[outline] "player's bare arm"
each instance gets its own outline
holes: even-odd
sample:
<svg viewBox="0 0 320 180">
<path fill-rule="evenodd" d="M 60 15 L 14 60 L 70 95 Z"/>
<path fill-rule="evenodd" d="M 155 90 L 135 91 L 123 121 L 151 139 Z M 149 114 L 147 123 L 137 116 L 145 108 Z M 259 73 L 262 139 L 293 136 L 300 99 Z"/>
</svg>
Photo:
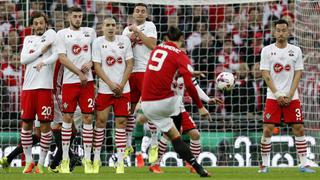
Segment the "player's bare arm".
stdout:
<svg viewBox="0 0 320 180">
<path fill-rule="evenodd" d="M 223 104 L 223 101 L 220 99 L 216 98 L 212 98 L 208 97 L 208 96 L 201 88 L 197 83 L 196 81 L 195 87 L 199 96 L 201 100 L 208 103 L 209 104 L 219 104 L 217 105 Z M 192 75 L 193 74 L 194 77 L 194 72 L 202 72 L 200 71 L 193 71 Z M 193 79 L 194 83 L 196 80 L 197 79 Z"/>
<path fill-rule="evenodd" d="M 185 84 L 185 86 L 188 92 L 192 98 L 194 100 L 198 98 L 199 98 L 197 91 L 195 87 L 192 82 L 191 73 L 190 75 L 186 74 L 184 74 L 183 77 Z M 207 109 L 204 107 L 202 103 L 198 104 L 197 103 L 199 113 L 201 118 L 204 118 L 209 120 L 210 121 L 212 120 L 211 116 Z"/>
<path fill-rule="evenodd" d="M 284 106 L 285 104 L 285 98 L 284 100 L 285 94 L 283 94 L 277 90 L 272 80 L 270 75 L 270 71 L 264 70 L 262 70 L 262 76 L 265 81 L 267 85 L 271 90 L 274 95 L 276 96 L 278 104 L 281 106 Z"/>
<path fill-rule="evenodd" d="M 91 69 L 93 65 L 92 61 L 90 61 L 82 65 L 81 70 L 84 74 L 88 73 L 90 69 Z"/>
<path fill-rule="evenodd" d="M 122 80 L 120 84 L 120 94 L 118 95 L 121 95 L 124 87 L 125 87 L 126 84 L 132 71 L 134 62 L 133 63 L 133 59 L 128 60 L 126 62 L 126 66 L 123 76 Z"/>
<path fill-rule="evenodd" d="M 220 105 L 224 103 L 223 100 L 222 100 L 218 98 L 210 98 L 208 102 L 208 104 L 215 104 Z"/>
<path fill-rule="evenodd" d="M 81 83 L 82 86 L 85 86 L 87 83 L 87 77 L 83 74 L 81 70 L 76 67 L 67 57 L 66 54 L 62 54 L 64 53 L 60 54 L 59 55 L 59 59 L 61 64 L 62 64 L 67 68 L 74 73 L 79 76 Z"/>
<path fill-rule="evenodd" d="M 287 97 L 285 97 L 285 104 L 287 107 L 290 103 L 298 86 L 300 80 L 302 75 L 302 70 L 298 70 L 294 72 L 294 75 L 293 82 Z"/>
<path fill-rule="evenodd" d="M 148 48 L 152 50 L 156 45 L 157 39 L 152 37 L 148 37 L 144 34 L 141 31 L 135 24 L 134 24 L 129 27 L 129 30 L 134 32 L 134 34 L 142 40 L 143 44 L 147 46 Z"/>
<path fill-rule="evenodd" d="M 110 88 L 115 94 L 116 95 L 120 93 L 120 86 L 117 84 L 111 81 L 110 79 L 103 70 L 101 66 L 101 63 L 94 62 L 94 68 L 96 73 L 98 77 L 102 79 Z"/>
<path fill-rule="evenodd" d="M 193 77 L 206 77 L 206 75 L 205 74 L 209 72 L 205 71 L 193 71 L 192 73 Z"/>
</svg>

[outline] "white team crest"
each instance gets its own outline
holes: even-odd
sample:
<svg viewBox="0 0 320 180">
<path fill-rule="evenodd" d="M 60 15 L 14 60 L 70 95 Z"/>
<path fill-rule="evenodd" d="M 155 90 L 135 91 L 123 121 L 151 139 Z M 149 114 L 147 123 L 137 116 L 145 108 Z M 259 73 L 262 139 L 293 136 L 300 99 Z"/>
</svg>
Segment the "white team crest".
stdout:
<svg viewBox="0 0 320 180">
<path fill-rule="evenodd" d="M 265 116 L 267 120 L 268 119 L 269 120 L 271 116 L 270 112 L 269 114 L 268 112 Z"/>
<path fill-rule="evenodd" d="M 68 105 L 66 102 L 63 104 L 63 108 L 66 109 L 67 109 Z"/>
<path fill-rule="evenodd" d="M 22 108 L 21 113 L 22 116 L 24 112 L 24 111 Z"/>
</svg>

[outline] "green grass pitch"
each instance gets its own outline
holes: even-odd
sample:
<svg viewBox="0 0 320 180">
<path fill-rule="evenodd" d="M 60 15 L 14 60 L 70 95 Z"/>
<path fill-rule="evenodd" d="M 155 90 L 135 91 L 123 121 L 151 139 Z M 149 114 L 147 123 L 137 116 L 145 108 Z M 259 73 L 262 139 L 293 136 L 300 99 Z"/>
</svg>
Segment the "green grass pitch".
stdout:
<svg viewBox="0 0 320 180">
<path fill-rule="evenodd" d="M 98 179 L 105 180 L 177 180 L 200 179 L 200 177 L 196 174 L 190 174 L 186 168 L 162 168 L 166 172 L 162 174 L 153 174 L 149 172 L 147 168 L 141 168 L 141 169 L 133 167 L 125 169 L 125 174 L 115 174 L 115 169 L 109 167 L 105 167 L 101 168 L 100 174 L 83 174 L 83 171 L 81 167 L 77 167 L 72 174 L 22 174 L 22 168 L 11 168 L 9 173 L 5 173 L 1 168 L 0 171 L 0 180 L 94 180 Z M 298 168 L 270 168 L 269 174 L 261 174 L 257 173 L 258 168 L 248 168 L 226 167 L 218 167 L 214 168 L 208 168 L 208 171 L 211 172 L 212 176 L 210 179 L 222 180 L 320 180 L 320 168 L 314 168 L 318 172 L 313 174 L 301 173 L 298 170 Z"/>
</svg>

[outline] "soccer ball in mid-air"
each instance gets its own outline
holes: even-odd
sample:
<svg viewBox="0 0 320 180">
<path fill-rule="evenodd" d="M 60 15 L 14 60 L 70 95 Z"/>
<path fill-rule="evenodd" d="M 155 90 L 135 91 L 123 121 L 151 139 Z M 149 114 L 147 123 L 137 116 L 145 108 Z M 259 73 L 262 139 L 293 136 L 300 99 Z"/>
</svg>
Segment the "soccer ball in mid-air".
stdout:
<svg viewBox="0 0 320 180">
<path fill-rule="evenodd" d="M 223 91 L 225 90 L 228 91 L 232 89 L 234 85 L 235 79 L 232 73 L 227 72 L 224 72 L 220 73 L 216 79 L 217 88 Z"/>
</svg>

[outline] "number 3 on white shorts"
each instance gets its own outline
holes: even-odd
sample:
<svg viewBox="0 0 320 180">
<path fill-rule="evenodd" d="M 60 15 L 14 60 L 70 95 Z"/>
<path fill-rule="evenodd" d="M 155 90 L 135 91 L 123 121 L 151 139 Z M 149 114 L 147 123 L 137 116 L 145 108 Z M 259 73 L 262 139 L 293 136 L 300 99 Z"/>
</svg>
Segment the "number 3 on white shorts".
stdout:
<svg viewBox="0 0 320 180">
<path fill-rule="evenodd" d="M 169 53 L 165 51 L 160 49 L 157 49 L 153 54 L 152 58 L 151 56 L 151 61 L 157 62 L 158 64 L 156 66 L 149 64 L 149 69 L 155 71 L 159 71 L 161 68 L 164 62 L 164 61 L 168 54 Z"/>
</svg>

